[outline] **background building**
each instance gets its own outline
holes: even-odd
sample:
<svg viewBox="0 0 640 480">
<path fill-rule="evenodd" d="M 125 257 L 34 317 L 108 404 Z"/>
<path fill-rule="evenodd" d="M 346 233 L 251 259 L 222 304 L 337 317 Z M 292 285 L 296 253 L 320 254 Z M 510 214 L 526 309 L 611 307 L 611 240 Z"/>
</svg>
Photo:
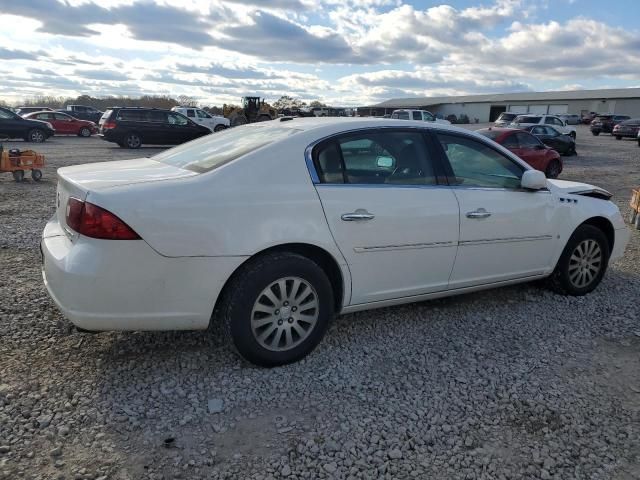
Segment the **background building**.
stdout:
<svg viewBox="0 0 640 480">
<path fill-rule="evenodd" d="M 363 116 L 380 116 L 391 113 L 394 109 L 407 108 L 428 110 L 437 115 L 444 118 L 452 114 L 457 116 L 466 115 L 471 122 L 485 122 L 494 121 L 504 110 L 517 113 L 560 114 L 566 113 L 579 115 L 590 112 L 619 114 L 640 117 L 640 88 L 533 92 L 437 97 L 400 98 L 386 101 L 376 105 L 358 108 L 358 115 Z"/>
</svg>

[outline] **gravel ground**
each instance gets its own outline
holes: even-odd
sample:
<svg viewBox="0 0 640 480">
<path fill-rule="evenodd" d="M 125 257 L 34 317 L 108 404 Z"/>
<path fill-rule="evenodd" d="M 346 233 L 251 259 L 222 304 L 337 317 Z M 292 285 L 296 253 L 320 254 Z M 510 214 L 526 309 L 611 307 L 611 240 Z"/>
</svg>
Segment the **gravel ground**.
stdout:
<svg viewBox="0 0 640 480">
<path fill-rule="evenodd" d="M 48 155 L 42 183 L 15 184 L 9 174 L 0 175 L 0 479 L 265 479 L 269 478 L 568 479 L 640 479 L 640 232 L 635 230 L 625 258 L 611 267 L 602 284 L 593 294 L 578 299 L 555 295 L 538 285 L 526 285 L 339 317 L 316 352 L 299 364 L 268 370 L 243 365 L 222 343 L 217 325 L 208 332 L 83 334 L 72 328 L 50 301 L 41 280 L 38 246 L 41 229 L 54 210 L 55 168 L 65 165 L 149 155 L 159 150 L 125 151 L 97 139 L 55 138 L 36 149 Z M 593 138 L 585 127 L 578 128 L 578 156 L 566 158 L 562 178 L 591 182 L 611 190 L 625 214 L 631 187 L 640 185 L 640 148 L 632 141 L 617 141 L 606 134 Z M 26 147 L 20 141 L 5 146 Z"/>
</svg>

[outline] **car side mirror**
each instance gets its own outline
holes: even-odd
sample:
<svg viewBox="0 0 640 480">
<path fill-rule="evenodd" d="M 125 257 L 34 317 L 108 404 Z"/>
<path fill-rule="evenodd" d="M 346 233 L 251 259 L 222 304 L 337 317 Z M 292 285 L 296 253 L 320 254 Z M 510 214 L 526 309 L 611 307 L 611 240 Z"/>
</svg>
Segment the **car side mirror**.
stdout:
<svg viewBox="0 0 640 480">
<path fill-rule="evenodd" d="M 532 190 L 540 190 L 546 187 L 546 177 L 544 173 L 540 171 L 536 170 L 526 170 L 521 179 L 521 187 L 525 189 Z"/>
</svg>

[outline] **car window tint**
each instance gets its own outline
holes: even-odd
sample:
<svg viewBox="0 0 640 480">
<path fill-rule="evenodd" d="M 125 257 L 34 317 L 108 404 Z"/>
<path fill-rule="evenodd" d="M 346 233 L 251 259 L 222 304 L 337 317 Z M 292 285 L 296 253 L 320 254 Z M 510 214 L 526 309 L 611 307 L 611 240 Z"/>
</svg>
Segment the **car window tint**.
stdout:
<svg viewBox="0 0 640 480">
<path fill-rule="evenodd" d="M 319 149 L 316 162 L 321 183 L 344 183 L 342 160 L 338 146 L 336 142 L 332 141 Z"/>
<path fill-rule="evenodd" d="M 540 144 L 540 141 L 534 136 L 528 133 L 524 132 L 517 132 L 516 134 L 520 148 L 532 148 Z"/>
<path fill-rule="evenodd" d="M 545 134 L 553 137 L 556 136 L 558 136 L 560 134 L 555 128 L 547 126 L 548 127 L 544 127 L 545 129 Z"/>
<path fill-rule="evenodd" d="M 188 120 L 183 116 L 175 113 L 169 113 L 167 114 L 168 122 L 169 124 L 174 125 L 186 125 L 188 124 Z"/>
<path fill-rule="evenodd" d="M 72 119 L 67 115 L 59 113 L 55 113 L 54 116 L 56 120 L 68 121 Z"/>
<path fill-rule="evenodd" d="M 187 111 L 187 115 L 190 119 L 191 118 L 195 117 L 195 111 L 192 109 L 188 109 Z"/>
<path fill-rule="evenodd" d="M 196 110 L 197 117 L 200 118 L 211 118 L 211 117 L 207 112 L 200 110 Z"/>
<path fill-rule="evenodd" d="M 342 136 L 322 148 L 317 155 L 317 166 L 322 169 L 321 158 L 327 165 L 335 167 L 335 153 L 331 144 L 336 145 L 342 161 L 342 166 L 344 170 L 343 181 L 354 184 L 430 185 L 437 184 L 432 162 L 429 158 L 425 142 L 421 133 L 417 132 L 391 131 L 372 131 Z M 336 173 L 333 169 L 328 173 Z"/>
<path fill-rule="evenodd" d="M 412 114 L 412 119 L 414 120 L 418 120 L 422 121 L 422 112 L 417 111 L 413 111 Z"/>
<path fill-rule="evenodd" d="M 118 120 L 129 121 L 146 121 L 146 111 L 136 110 L 119 110 L 117 118 Z"/>
<path fill-rule="evenodd" d="M 482 142 L 466 137 L 441 133 L 437 135 L 449 161 L 455 177 L 455 184 L 466 186 L 493 188 L 506 188 L 515 189 L 520 187 L 520 179 L 524 171 L 523 167 Z"/>
<path fill-rule="evenodd" d="M 427 111 L 423 112 L 424 120 L 424 121 L 428 121 L 431 122 L 435 120 L 435 117 L 429 112 L 425 112 Z"/>
<path fill-rule="evenodd" d="M 166 122 L 167 118 L 166 113 L 162 111 L 158 111 L 150 110 L 146 112 L 146 120 L 150 122 L 161 123 L 162 123 Z"/>
<path fill-rule="evenodd" d="M 518 137 L 514 134 L 508 134 L 501 143 L 506 148 L 518 148 L 519 146 L 517 138 Z"/>
<path fill-rule="evenodd" d="M 532 134 L 537 135 L 543 135 L 547 134 L 546 131 L 545 127 L 539 126 L 535 127 L 531 130 L 531 132 Z"/>
<path fill-rule="evenodd" d="M 11 119 L 15 117 L 10 113 L 6 111 L 2 110 L 0 110 L 0 118 L 5 119 Z"/>
</svg>

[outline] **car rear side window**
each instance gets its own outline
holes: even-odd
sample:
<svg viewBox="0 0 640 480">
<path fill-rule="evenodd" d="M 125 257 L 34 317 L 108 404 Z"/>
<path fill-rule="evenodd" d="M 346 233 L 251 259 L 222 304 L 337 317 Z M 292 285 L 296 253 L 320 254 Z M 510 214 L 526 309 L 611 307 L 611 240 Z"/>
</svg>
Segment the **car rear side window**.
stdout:
<svg viewBox="0 0 640 480">
<path fill-rule="evenodd" d="M 402 185 L 433 185 L 437 183 L 433 164 L 429 156 L 423 135 L 419 132 L 373 130 L 369 132 L 361 132 L 339 136 L 318 146 L 315 153 L 315 163 L 322 183 L 379 184 Z"/>
<path fill-rule="evenodd" d="M 463 136 L 441 133 L 437 135 L 451 166 L 454 176 L 454 184 L 461 186 L 516 189 L 520 187 L 520 180 L 525 169 L 513 161 L 482 142 Z"/>
<path fill-rule="evenodd" d="M 413 111 L 412 114 L 413 120 L 418 120 L 422 121 L 422 112 L 417 111 Z"/>
<path fill-rule="evenodd" d="M 146 111 L 142 110 L 119 110 L 117 118 L 118 120 L 127 121 L 146 121 Z"/>
<path fill-rule="evenodd" d="M 147 111 L 147 113 L 146 117 L 147 121 L 157 123 L 165 123 L 167 120 L 167 115 L 166 113 L 162 111 L 158 111 L 150 110 L 151 111 Z"/>
<path fill-rule="evenodd" d="M 400 111 L 402 112 L 395 112 L 393 113 L 391 118 L 396 119 L 408 120 L 410 119 L 409 112 L 405 111 Z"/>
<path fill-rule="evenodd" d="M 521 116 L 523 117 L 518 117 L 517 122 L 518 123 L 523 123 L 527 124 L 528 123 L 535 124 L 539 123 L 542 117 L 538 116 Z"/>
<path fill-rule="evenodd" d="M 207 135 L 195 140 L 173 148 L 151 157 L 154 160 L 181 168 L 201 173 L 215 169 L 240 157 L 260 148 L 299 132 L 299 129 L 274 126 L 251 125 L 246 127 L 238 127 L 224 130 L 214 135 Z"/>
<path fill-rule="evenodd" d="M 190 119 L 191 118 L 195 117 L 195 111 L 192 109 L 188 109 L 187 111 L 187 115 Z"/>
</svg>

